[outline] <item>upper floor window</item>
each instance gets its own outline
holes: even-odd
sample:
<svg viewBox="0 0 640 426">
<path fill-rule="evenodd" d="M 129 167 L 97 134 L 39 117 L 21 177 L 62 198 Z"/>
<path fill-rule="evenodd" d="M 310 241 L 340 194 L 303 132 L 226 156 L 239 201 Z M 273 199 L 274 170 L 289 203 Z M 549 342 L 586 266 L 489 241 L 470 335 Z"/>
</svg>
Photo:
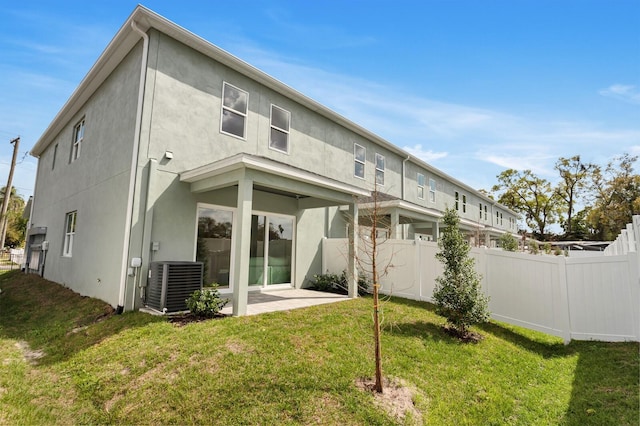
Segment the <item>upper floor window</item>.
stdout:
<svg viewBox="0 0 640 426">
<path fill-rule="evenodd" d="M 462 209 L 463 213 L 466 213 L 466 195 L 463 195 L 462 198 Z"/>
<path fill-rule="evenodd" d="M 77 210 L 66 214 L 65 223 L 65 230 L 63 246 L 63 256 L 68 257 L 72 256 L 73 243 L 75 234 L 76 221 L 77 217 Z"/>
<path fill-rule="evenodd" d="M 503 215 L 504 214 L 500 213 L 500 224 L 502 227 L 503 223 Z"/>
<path fill-rule="evenodd" d="M 366 151 L 364 147 L 358 144 L 354 144 L 354 176 L 360 178 L 365 179 L 365 169 Z"/>
<path fill-rule="evenodd" d="M 479 203 L 479 219 L 482 220 L 483 204 L 481 203 Z"/>
<path fill-rule="evenodd" d="M 459 194 L 456 190 L 455 195 L 455 210 L 458 211 L 459 209 Z"/>
<path fill-rule="evenodd" d="M 74 127 L 73 134 L 73 140 L 71 156 L 71 162 L 72 162 L 79 158 L 81 147 L 82 142 L 84 137 L 85 127 L 85 120 L 84 118 Z"/>
<path fill-rule="evenodd" d="M 417 192 L 418 190 L 417 195 L 419 199 L 424 199 L 425 179 L 425 178 L 424 174 L 418 173 L 417 174 L 417 185 L 418 187 Z"/>
<path fill-rule="evenodd" d="M 376 166 L 375 179 L 376 185 L 380 185 L 383 186 L 384 184 L 385 168 L 385 157 L 377 153 L 376 154 L 375 156 L 376 160 Z"/>
<path fill-rule="evenodd" d="M 57 155 L 58 145 L 57 143 L 54 147 L 53 152 L 52 164 L 52 168 L 50 169 L 54 170 L 55 168 L 56 159 Z"/>
<path fill-rule="evenodd" d="M 497 210 L 496 213 L 496 223 L 494 224 L 499 225 L 500 214 Z"/>
<path fill-rule="evenodd" d="M 487 214 L 487 206 L 485 203 L 484 208 L 484 218 L 486 221 L 488 217 Z"/>
<path fill-rule="evenodd" d="M 271 107 L 271 121 L 270 140 L 269 145 L 272 149 L 286 153 L 290 152 L 288 143 L 290 123 L 290 112 L 272 104 Z"/>
<path fill-rule="evenodd" d="M 435 179 L 430 178 L 429 181 L 429 201 L 433 203 L 437 202 L 436 201 L 436 183 Z"/>
<path fill-rule="evenodd" d="M 221 132 L 226 133 L 244 139 L 246 132 L 246 122 L 248 107 L 248 93 L 225 82 L 223 83 Z"/>
</svg>

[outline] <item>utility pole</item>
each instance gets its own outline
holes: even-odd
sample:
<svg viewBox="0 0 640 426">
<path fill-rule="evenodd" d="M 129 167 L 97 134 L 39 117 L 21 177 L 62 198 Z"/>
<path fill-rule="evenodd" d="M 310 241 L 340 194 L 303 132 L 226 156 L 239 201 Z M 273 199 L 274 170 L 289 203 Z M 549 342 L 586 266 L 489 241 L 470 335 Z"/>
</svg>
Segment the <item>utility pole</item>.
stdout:
<svg viewBox="0 0 640 426">
<path fill-rule="evenodd" d="M 4 249 L 5 240 L 8 220 L 7 215 L 7 211 L 11 194 L 12 187 L 12 183 L 13 175 L 16 163 L 19 143 L 20 141 L 20 136 L 10 141 L 10 144 L 14 145 L 14 149 L 13 153 L 12 160 L 7 183 L 0 216 L 1 220 L 0 246 L 0 250 Z"/>
</svg>

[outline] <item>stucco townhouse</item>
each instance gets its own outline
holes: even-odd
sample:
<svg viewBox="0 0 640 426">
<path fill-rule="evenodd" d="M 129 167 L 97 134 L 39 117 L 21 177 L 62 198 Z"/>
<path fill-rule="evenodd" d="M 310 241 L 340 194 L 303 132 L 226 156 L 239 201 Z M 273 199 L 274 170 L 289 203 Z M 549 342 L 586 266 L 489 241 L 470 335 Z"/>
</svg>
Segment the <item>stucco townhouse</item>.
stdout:
<svg viewBox="0 0 640 426">
<path fill-rule="evenodd" d="M 378 203 L 387 220 L 388 237 L 437 239 L 439 220 L 447 206 L 457 209 L 468 237 L 492 246 L 501 234 L 516 231 L 516 214 L 493 200 L 259 70 L 142 6 L 137 6 L 32 149 L 38 165 L 27 245 L 28 269 L 84 295 L 100 298 L 121 311 L 139 309 L 147 304 L 150 267 L 162 261 L 204 262 L 205 282 L 217 282 L 232 301 L 234 315 L 245 315 L 248 291 L 306 287 L 321 268 L 323 238 L 357 238 L 358 222 L 365 227 L 372 189 L 384 195 Z M 348 271 L 351 277 L 357 273 L 352 246 Z M 349 292 L 355 296 L 354 278 Z"/>
</svg>

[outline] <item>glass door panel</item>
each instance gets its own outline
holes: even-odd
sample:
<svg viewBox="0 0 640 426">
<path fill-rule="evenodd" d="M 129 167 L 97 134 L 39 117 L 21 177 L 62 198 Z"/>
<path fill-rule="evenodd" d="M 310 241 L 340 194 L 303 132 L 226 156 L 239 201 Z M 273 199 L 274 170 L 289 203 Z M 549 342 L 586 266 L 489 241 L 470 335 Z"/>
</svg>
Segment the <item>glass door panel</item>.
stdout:
<svg viewBox="0 0 640 426">
<path fill-rule="evenodd" d="M 198 212 L 198 228 L 197 237 L 196 260 L 204 263 L 204 270 L 203 285 L 207 286 L 213 283 L 217 283 L 220 288 L 229 288 L 231 265 L 231 252 L 233 212 L 219 209 L 199 207 Z"/>
<path fill-rule="evenodd" d="M 267 274 L 267 285 L 291 283 L 292 247 L 293 249 L 293 219 L 281 217 L 269 217 L 269 228 Z"/>
<path fill-rule="evenodd" d="M 266 216 L 252 215 L 251 226 L 250 258 L 249 265 L 249 285 L 256 285 L 260 286 L 264 285 L 265 270 L 266 266 L 264 261 L 265 251 L 265 230 Z"/>
</svg>

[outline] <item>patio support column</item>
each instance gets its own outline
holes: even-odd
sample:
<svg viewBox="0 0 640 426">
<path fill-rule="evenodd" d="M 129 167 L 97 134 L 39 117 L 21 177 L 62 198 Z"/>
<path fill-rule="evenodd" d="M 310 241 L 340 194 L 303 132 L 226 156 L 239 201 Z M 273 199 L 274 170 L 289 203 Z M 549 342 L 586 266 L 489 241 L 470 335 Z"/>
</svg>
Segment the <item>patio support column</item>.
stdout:
<svg viewBox="0 0 640 426">
<path fill-rule="evenodd" d="M 352 225 L 349 229 L 348 241 L 349 245 L 348 252 L 348 266 L 347 270 L 348 284 L 348 296 L 355 299 L 358 295 L 357 287 L 358 277 L 357 265 L 358 247 L 358 206 L 356 202 L 349 205 L 349 215 L 352 219 Z"/>
<path fill-rule="evenodd" d="M 439 241 L 440 232 L 439 229 L 439 220 L 437 220 L 435 221 L 434 232 L 434 236 L 433 234 L 434 239 L 436 242 Z"/>
<path fill-rule="evenodd" d="M 399 213 L 397 209 L 393 209 L 390 214 L 390 239 L 402 239 L 402 233 L 401 229 Z"/>
<path fill-rule="evenodd" d="M 252 203 L 253 187 L 253 180 L 246 179 L 244 175 L 238 180 L 237 207 L 237 226 L 238 232 L 233 232 L 236 236 L 235 247 L 233 253 L 234 264 L 233 285 L 233 293 L 232 316 L 246 316 L 248 297 L 249 265 L 251 234 Z"/>
</svg>

